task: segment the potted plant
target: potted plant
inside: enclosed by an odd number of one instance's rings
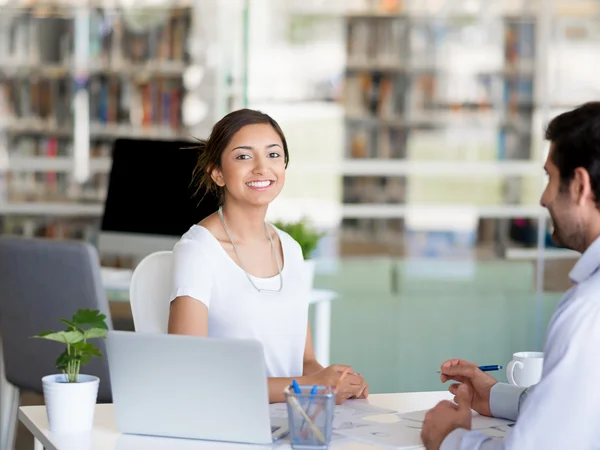
[[[312,290],[314,281],[315,265],[315,261],[311,258],[318,245],[320,238],[324,236],[324,233],[319,233],[310,223],[308,219],[304,217],[301,220],[292,222],[286,222],[280,221],[274,222],[274,225],[281,230],[286,232],[294,239],[298,242],[301,248],[305,262],[306,274],[309,285],[309,289]]]
[[[56,360],[56,367],[61,373],[48,375],[42,378],[43,390],[50,430],[54,432],[67,432],[71,433],[90,431],[92,427],[99,384],[99,378],[91,375],[80,374],[80,369],[94,357],[102,357],[100,351],[88,340],[106,337],[108,327],[105,321],[106,317],[97,310],[79,309],[70,320],[60,319],[68,327],[63,331],[47,331],[32,337],[55,341],[63,344],[67,347]]]

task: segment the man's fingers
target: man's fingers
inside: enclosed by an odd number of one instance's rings
[[[463,383],[456,388],[455,400],[457,404],[459,409],[471,409],[471,407],[473,396],[473,389],[470,383]]]
[[[474,364],[470,363],[460,360],[446,361],[441,367],[441,374],[445,375],[446,379],[455,379],[459,377],[470,379],[474,377],[479,371],[478,367]]]
[[[442,379],[444,383],[448,381],[456,381],[460,383],[470,381],[470,378],[465,377],[461,376],[451,376],[443,375],[444,378]]]
[[[450,393],[456,395],[458,387],[461,385],[459,384],[451,384],[449,388]]]
[[[441,401],[437,406],[437,407],[442,408],[447,408],[456,409],[457,407],[458,406],[454,403],[448,400],[443,400],[445,401]]]
[[[468,361],[456,358],[457,359],[450,359],[442,363],[442,368],[449,368],[455,366],[461,365],[462,366],[466,366],[470,365],[472,366],[476,366],[475,364]]]
[[[433,415],[436,410],[443,409],[457,409],[457,405],[456,404],[452,402],[447,400],[443,400],[438,403],[435,407],[428,411],[425,415],[425,420],[428,420]]]

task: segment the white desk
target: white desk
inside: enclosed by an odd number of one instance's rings
[[[92,432],[78,435],[69,434],[57,435],[49,432],[45,406],[35,406],[21,407],[19,411],[19,418],[33,435],[36,442],[35,450],[40,450],[44,448],[48,450],[152,450],[156,449],[183,450],[264,450],[272,447],[242,444],[220,443],[207,441],[172,439],[153,437],[124,435],[118,432],[115,421],[113,405],[96,405],[94,427]],[[374,405],[395,410],[402,413],[432,408],[440,400],[453,398],[448,391],[436,392],[389,394],[378,394],[370,396],[368,402]],[[377,447],[358,442],[352,442],[341,446],[336,445],[331,447],[343,450],[362,450],[373,449]],[[281,444],[272,446],[278,449],[289,449],[289,444]]]
[[[338,297],[337,293],[331,290],[313,289],[310,304],[315,304],[315,314],[314,333],[313,340],[316,357],[320,364],[327,368],[330,364],[331,315],[331,302]],[[117,293],[116,298],[111,298],[111,301],[120,302],[118,301],[128,302],[129,287],[133,270],[108,268],[102,267],[101,272],[104,286],[107,291],[111,291]]]

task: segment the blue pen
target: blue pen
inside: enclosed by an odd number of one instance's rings
[[[314,400],[314,395],[318,394],[317,393],[317,385],[313,386],[311,390],[307,408],[306,409],[306,413],[308,414],[309,409],[311,405]]]
[[[504,367],[500,365],[483,365],[478,367],[480,370],[485,372],[501,370]],[[437,373],[441,373],[441,371],[437,371]]]
[[[309,411],[311,406],[311,405],[314,400],[314,395],[316,395],[318,390],[318,389],[316,385],[314,385],[311,390],[310,395],[307,406],[305,410],[305,412],[309,417],[310,415]],[[304,418],[303,420],[300,427],[300,431],[304,436],[305,434],[303,431],[304,427],[306,424],[306,422]]]
[[[301,394],[301,390],[296,380],[293,380],[292,382],[292,386],[296,394]]]
[[[501,370],[504,367],[497,365],[486,365],[484,366],[479,366],[479,369],[484,372]]]

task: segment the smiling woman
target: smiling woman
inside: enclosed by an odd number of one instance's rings
[[[246,170],[252,170],[257,161],[261,163],[268,163],[267,159],[275,159],[276,172],[283,178],[279,180],[273,179],[259,179],[265,175],[260,173],[260,166],[256,174],[246,173],[248,187],[259,188],[264,188],[272,185],[279,181],[277,190],[270,192],[273,196],[269,202],[273,200],[279,193],[284,183],[285,173],[289,160],[289,153],[285,137],[279,125],[269,116],[261,112],[248,109],[242,109],[229,114],[216,124],[208,140],[199,142],[201,151],[194,173],[198,183],[198,192],[202,190],[211,190],[217,194],[220,204],[224,203],[226,191],[231,191],[234,174]],[[236,166],[231,162],[247,162]],[[230,182],[225,189],[226,176]]]
[[[208,140],[199,142],[200,154],[194,173],[198,183],[198,191],[215,191],[219,200],[219,210],[188,230],[174,248],[174,268],[169,320],[169,333],[258,340],[264,347],[270,402],[284,402],[284,389],[295,379],[302,384],[335,386],[342,373],[347,372],[338,390],[338,402],[351,398],[367,398],[368,387],[363,378],[350,367],[339,365],[323,368],[315,358],[308,320],[309,293],[306,287],[304,261],[300,245],[288,234],[265,221],[268,206],[279,194],[285,182],[285,172],[289,159],[287,142],[281,128],[270,116],[258,111],[245,109],[229,113],[215,125]]]

